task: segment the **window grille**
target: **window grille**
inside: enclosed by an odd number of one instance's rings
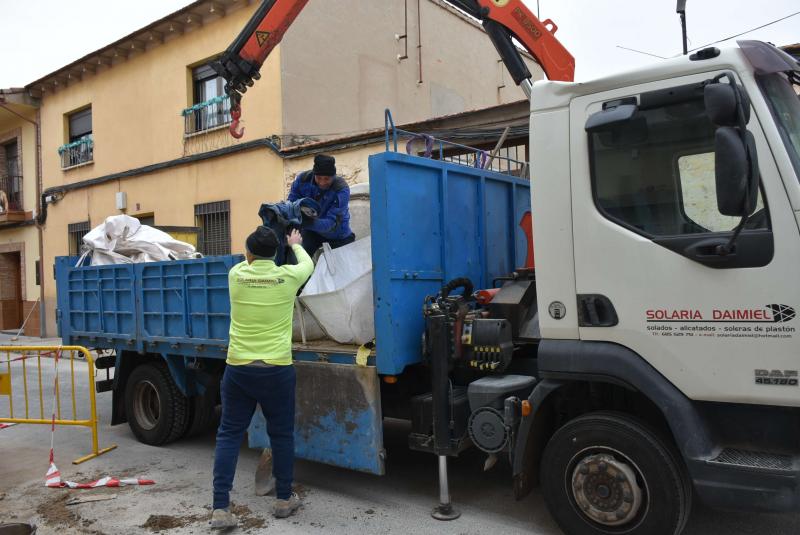
[[[7,211],[22,211],[22,185],[23,183],[19,163],[19,145],[16,140],[3,146],[5,161],[5,169],[0,169],[0,190],[5,192],[8,204],[3,208]]]
[[[89,221],[68,224],[68,234],[69,256],[77,256],[81,254],[83,245],[83,241],[82,240],[85,234],[88,233],[90,229],[89,225],[90,225]]]
[[[221,255],[229,255],[231,251],[230,216],[230,201],[226,200],[195,205],[195,217],[196,225],[199,229],[198,250],[204,255],[210,256]]]

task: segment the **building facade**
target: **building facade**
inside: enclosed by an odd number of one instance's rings
[[[25,325],[24,335],[38,336],[40,323],[40,248],[39,231],[34,223],[39,187],[39,167],[37,147],[39,100],[31,97],[25,89],[0,89],[0,330],[17,331]]]
[[[518,101],[525,96],[506,76],[495,50],[479,24],[438,0],[390,0],[365,4],[356,0],[310,3],[263,66],[261,80],[246,93],[243,103],[245,138],[236,141],[227,134],[231,110],[222,83],[209,66],[242,29],[257,5],[235,0],[199,1],[26,86],[29,94],[41,99],[43,203],[41,218],[45,250],[42,262],[47,333],[55,334],[55,286],[51,271],[56,256],[80,253],[82,235],[109,216],[125,213],[194,243],[203,254],[242,253],[244,237],[260,222],[257,213],[261,203],[284,199],[286,183],[311,149],[382,126],[384,109],[391,108],[399,121],[406,123]],[[340,167],[351,181],[363,180],[368,154],[362,149],[337,151]],[[527,58],[537,78],[542,74],[531,58]]]

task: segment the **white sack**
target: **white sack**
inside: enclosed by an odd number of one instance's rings
[[[336,249],[331,249],[327,242],[312,275],[300,296],[300,300],[311,313],[328,336],[339,343],[348,344],[361,344],[371,341],[374,337],[374,311],[372,287],[371,238],[368,237]]]
[[[292,340],[295,342],[303,342],[303,328],[305,331],[305,342],[327,338],[326,335],[315,318],[302,304],[297,297],[294,307],[292,327]]]
[[[109,216],[101,225],[93,229],[83,237],[83,242],[88,251],[84,256],[91,254],[92,260],[91,265],[101,265],[176,260],[194,258],[198,256],[194,247],[190,244],[176,240],[167,233],[146,225],[141,225],[138,219],[125,215]]]

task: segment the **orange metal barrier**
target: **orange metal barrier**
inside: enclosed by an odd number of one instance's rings
[[[100,450],[98,443],[98,421],[97,416],[94,360],[88,349],[78,346],[0,346],[0,397],[8,396],[8,417],[0,416],[0,423],[59,425],[88,427],[92,433],[92,453],[74,460],[72,464],[79,464],[116,448],[116,444]],[[79,411],[76,395],[76,359],[79,361],[77,367],[82,367],[85,359],[88,376],[88,416],[83,402]],[[71,403],[71,419],[62,415],[61,395],[67,395]],[[20,387],[25,409],[23,417],[15,415],[15,390],[17,390],[17,401],[20,401],[19,391]],[[43,365],[49,365],[53,367],[54,380],[43,382]],[[68,382],[66,390],[62,389],[62,370],[68,360],[69,366]],[[49,398],[54,400],[50,418],[46,418],[45,403]],[[38,395],[38,412],[34,402]],[[78,370],[78,382],[82,373]],[[1,368],[5,361],[5,371]],[[28,369],[33,367],[32,374]],[[30,382],[29,375],[33,376]],[[33,393],[34,399],[30,398]]]

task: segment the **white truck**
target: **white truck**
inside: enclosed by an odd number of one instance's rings
[[[492,455],[506,451],[512,461],[516,495],[522,496],[539,480],[550,511],[567,534],[680,534],[695,494],[709,505],[744,510],[800,510],[800,342],[796,310],[800,305],[800,285],[791,280],[800,263],[800,64],[773,45],[746,40],[724,50],[708,48],[645,68],[584,83],[573,83],[574,59],[554,37],[553,21],[540,22],[519,0],[446,0],[481,21],[512,77],[530,98],[531,200],[536,269],[516,271],[489,303],[473,300],[469,277],[454,280],[426,302],[425,360],[432,380],[430,398],[416,400],[411,446],[440,455],[441,518],[452,518],[446,484],[446,458],[471,443]],[[238,117],[241,95],[258,77],[259,67],[308,0],[269,0],[263,4],[215,67],[228,83],[226,88]],[[534,83],[511,37],[535,57],[551,81]],[[389,253],[373,241],[373,258]],[[448,295],[460,285],[463,295]]]
[[[539,477],[550,509],[566,533],[680,533],[694,494],[708,505],[739,510],[800,510],[800,332],[796,311],[800,305],[800,285],[792,281],[800,260],[800,66],[791,56],[763,42],[741,41],[735,47],[707,49],[643,69],[585,83],[534,83],[530,135],[538,326],[538,382],[531,395],[532,415],[522,421],[519,444],[515,457],[516,488],[521,492]],[[525,454],[543,448],[542,456]]]

